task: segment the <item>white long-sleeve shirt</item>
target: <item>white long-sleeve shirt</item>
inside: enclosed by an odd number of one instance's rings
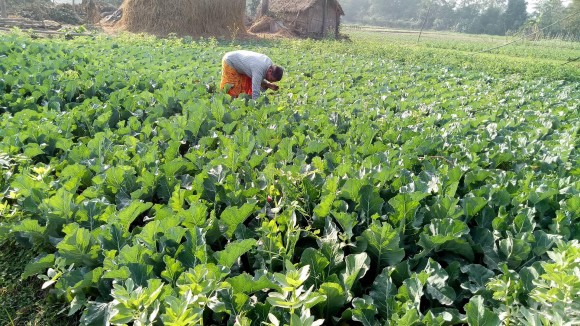
[[[223,58],[227,64],[238,72],[250,77],[252,81],[252,98],[257,99],[260,95],[261,89],[262,91],[261,84],[265,77],[268,69],[273,63],[269,57],[263,54],[245,50],[239,50],[226,53]]]

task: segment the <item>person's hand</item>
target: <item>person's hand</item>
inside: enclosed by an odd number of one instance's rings
[[[275,91],[277,91],[279,88],[279,86],[275,84],[270,83],[268,86],[269,88]]]

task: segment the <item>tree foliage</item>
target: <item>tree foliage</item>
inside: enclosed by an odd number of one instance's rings
[[[535,30],[545,30],[544,36],[556,36],[579,37],[580,31],[580,15],[570,15],[575,12],[580,11],[580,0],[575,0],[566,8],[561,0],[543,0],[537,5],[535,12],[529,12],[529,8],[526,0],[412,0],[405,1],[398,0],[340,0],[345,12],[344,22],[350,23],[376,25],[397,28],[448,30],[467,33],[501,35],[512,34],[527,30],[531,27]]]

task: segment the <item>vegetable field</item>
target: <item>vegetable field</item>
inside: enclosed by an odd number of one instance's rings
[[[579,52],[578,44],[532,45],[514,52],[472,54],[485,48],[485,43],[441,41],[406,42],[379,34],[352,34],[352,41],[221,41],[129,36],[64,39],[34,39],[23,33],[0,34],[0,242],[35,254],[21,276],[22,280],[41,279],[39,286],[68,307],[62,314],[77,315],[81,325],[569,325],[580,323],[580,66],[563,62]],[[218,89],[222,54],[238,47],[265,53],[287,70],[279,91],[256,100],[232,99]],[[8,305],[0,314],[7,325],[17,317]]]

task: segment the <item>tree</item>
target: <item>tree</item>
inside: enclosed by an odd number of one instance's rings
[[[575,40],[580,41],[580,0],[573,0],[571,4],[570,4],[566,13],[569,18],[563,23],[566,29]]]
[[[501,35],[505,34],[505,26],[501,23],[502,11],[499,7],[492,6],[486,9],[484,13],[479,17],[479,25],[481,29],[480,33],[492,35]]]
[[[340,3],[345,13],[344,20],[349,22],[356,23],[363,23],[367,20],[364,19],[369,16],[370,0],[341,0]]]
[[[267,15],[269,11],[269,0],[262,0],[260,14],[263,15]]]
[[[432,6],[430,16],[432,16],[433,21],[430,27],[439,30],[451,30],[456,24],[456,17],[454,9],[457,5],[456,0],[433,0],[430,6]]]
[[[2,17],[2,18],[7,16],[6,1],[7,0],[0,0],[0,17]]]
[[[260,4],[260,0],[249,0],[247,4],[247,12],[249,17],[255,18],[258,13],[258,8]]]
[[[528,17],[527,16],[527,5],[525,0],[508,0],[507,8],[504,17],[505,26],[507,30],[514,31],[519,30],[526,21]]]
[[[543,35],[552,37],[563,34],[565,32],[564,30],[563,23],[565,15],[565,9],[561,1],[562,0],[543,0],[538,4],[537,8],[537,12],[539,23],[539,28]]]

